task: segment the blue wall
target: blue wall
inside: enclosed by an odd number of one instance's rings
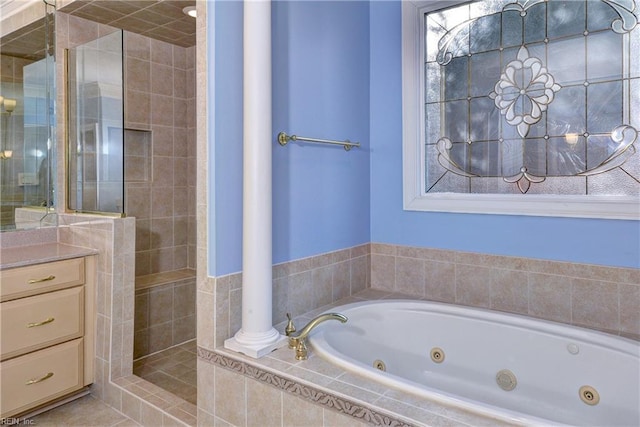
[[[305,1],[301,2],[274,2],[272,8],[273,104],[273,262],[278,263],[370,242],[369,186],[369,4],[365,2],[349,2]],[[209,233],[209,275],[218,276],[241,271],[242,204],[242,2],[215,2],[215,20],[207,26],[215,31],[215,61],[215,118],[209,123],[216,140],[211,142],[209,164],[214,166],[210,192]],[[317,138],[354,140],[362,143],[363,148],[347,152],[336,146],[291,143],[281,148],[274,138],[279,131]]]
[[[350,2],[292,1],[273,3],[273,192],[273,262],[279,263],[369,242],[376,242],[629,267],[640,267],[640,221],[633,221],[415,212],[402,211],[401,6],[399,1]],[[209,204],[209,275],[218,276],[242,270],[242,3],[237,1],[214,2],[215,14],[207,27],[215,36],[215,46],[210,45],[210,57],[215,57],[215,92],[215,115],[209,124],[215,139],[211,143],[209,164],[214,165]],[[347,152],[338,147],[294,143],[281,148],[274,139],[278,131],[319,138],[358,140],[364,147]]]
[[[640,267],[640,221],[607,220],[493,215],[431,213],[402,211],[402,203],[401,30],[401,5],[399,1],[387,2],[370,2],[371,54],[371,110],[371,240],[375,242],[449,249],[496,254],[629,267]]]

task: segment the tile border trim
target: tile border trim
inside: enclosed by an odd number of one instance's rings
[[[338,412],[374,426],[403,427],[413,427],[413,425],[397,418],[382,413],[367,406],[314,387],[298,382],[291,378],[276,374],[242,361],[236,360],[225,355],[199,347],[197,351],[198,359],[226,369],[276,388],[280,390],[318,405]]]

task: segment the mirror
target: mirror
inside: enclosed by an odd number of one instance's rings
[[[39,1],[34,3],[24,2],[25,8],[12,14],[5,13],[5,7],[12,2],[2,4],[2,34],[0,41],[0,230],[4,231],[57,224],[53,213],[54,199],[55,131],[56,121],[55,114],[54,5]],[[42,16],[38,19],[5,34],[4,30],[19,20],[18,14],[31,15],[34,9]]]

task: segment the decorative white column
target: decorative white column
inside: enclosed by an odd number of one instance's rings
[[[244,2],[244,24],[243,129],[243,262],[242,314],[242,327],[233,338],[225,340],[225,347],[257,359],[286,344],[286,338],[273,328],[272,323],[272,135],[271,52],[271,0],[251,0]]]

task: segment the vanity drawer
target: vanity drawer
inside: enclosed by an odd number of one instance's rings
[[[83,387],[83,341],[82,338],[61,344],[0,363],[0,417],[4,418],[12,416]]]
[[[75,258],[66,260],[34,265],[5,270],[0,271],[0,297],[2,301],[11,299],[24,297],[41,293],[83,284],[85,281],[85,262],[84,258]]]
[[[17,299],[0,304],[1,355],[2,360],[82,336],[84,320],[83,312],[84,302],[84,292],[83,287],[76,287],[26,298]]]

